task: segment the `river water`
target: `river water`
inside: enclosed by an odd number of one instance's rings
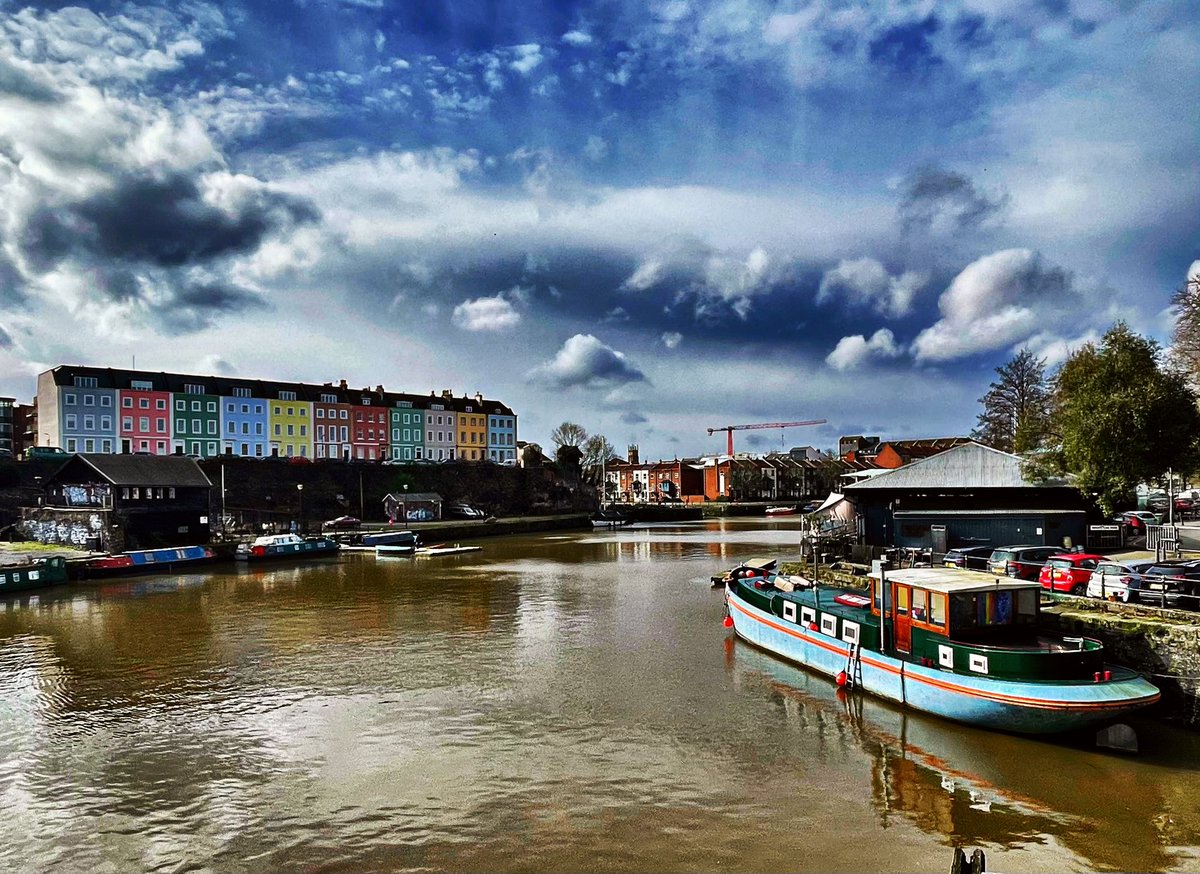
[[[730,639],[708,577],[747,557],[796,555],[798,538],[793,520],[707,523],[484,540],[483,552],[428,560],[348,555],[316,564],[111,582],[0,600],[0,863],[7,871],[561,871],[947,871],[954,845],[985,848],[993,871],[1198,870],[1200,861],[1200,738],[1150,722],[1138,726],[1144,752],[1133,757],[973,730],[836,691],[832,684]]]

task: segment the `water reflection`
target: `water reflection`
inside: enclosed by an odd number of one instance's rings
[[[15,869],[458,870],[944,870],[951,842],[992,846],[999,870],[1194,868],[1197,830],[1194,738],[1160,731],[1163,746],[1134,760],[979,732],[901,713],[871,699],[838,699],[831,684],[728,640],[708,577],[740,559],[792,550],[797,532],[785,525],[726,522],[563,536],[496,538],[482,552],[422,562],[346,556],[305,567],[225,568],[212,575],[117,581],[0,601],[0,864]]]

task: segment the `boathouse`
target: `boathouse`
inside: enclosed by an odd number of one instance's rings
[[[28,538],[46,543],[62,543],[112,552],[207,543],[210,538],[211,483],[193,459],[181,456],[75,454],[44,482],[42,507],[23,509],[21,527]]]
[[[404,492],[400,494],[388,494],[383,498],[384,511],[390,523],[436,521],[442,519],[442,497],[436,493],[412,493]]]
[[[1067,478],[1035,482],[1024,476],[1021,457],[970,442],[843,487],[844,496],[854,503],[860,542],[871,546],[928,548],[938,553],[957,546],[976,545],[1022,545],[1084,546],[1089,515],[1098,516],[1098,511]]]

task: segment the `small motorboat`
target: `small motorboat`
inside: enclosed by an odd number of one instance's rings
[[[330,538],[323,536],[303,538],[295,534],[279,534],[258,537],[250,544],[239,544],[235,556],[238,560],[253,561],[288,559],[307,559],[336,553],[340,548],[338,543]]]
[[[795,506],[776,506],[766,508],[765,514],[770,517],[777,517],[797,515],[799,511]]]
[[[410,556],[414,555],[416,548],[415,544],[403,545],[405,544],[382,544],[374,547],[374,551],[377,557],[406,556]]]

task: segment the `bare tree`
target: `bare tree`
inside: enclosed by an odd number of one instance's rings
[[[557,449],[567,446],[582,448],[589,436],[587,431],[580,425],[570,422],[564,422],[555,428],[551,435],[551,440]]]
[[[1176,312],[1177,321],[1172,334],[1172,344],[1168,363],[1184,372],[1190,384],[1195,388],[1200,387],[1200,272],[1192,276],[1175,293],[1172,298],[1172,305]]]
[[[581,447],[583,454],[582,464],[585,480],[598,485],[603,478],[603,468],[615,455],[615,449],[605,436],[598,434],[588,437]]]
[[[998,379],[991,384],[987,393],[980,400],[984,410],[978,415],[978,425],[971,435],[978,441],[1006,452],[1025,452],[1038,448],[1047,434],[1052,393],[1045,371],[1046,359],[1040,359],[1027,349],[1023,349],[1009,361],[996,369]]]

